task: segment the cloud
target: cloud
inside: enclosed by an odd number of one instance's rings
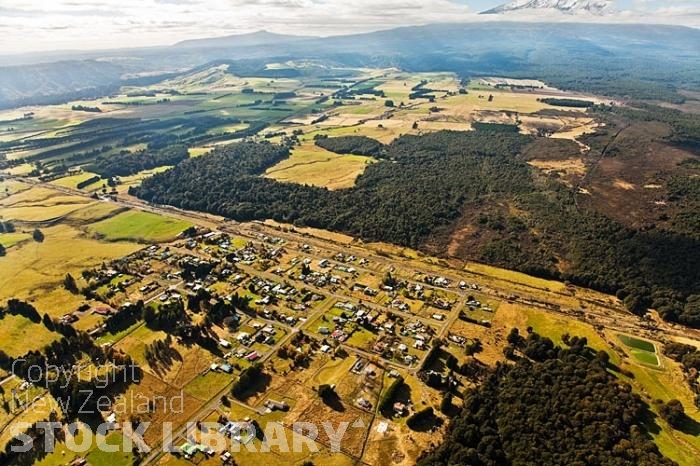
[[[498,16],[489,18],[475,14],[487,4],[499,2],[483,0],[210,0],[54,0],[3,0],[0,9],[0,26],[3,30],[3,46],[5,52],[20,52],[37,50],[111,48],[170,44],[181,40],[250,32],[262,29],[280,33],[322,36],[365,32],[401,26],[453,22],[487,21],[509,19]],[[663,22],[700,26],[700,18],[688,0],[618,0],[628,8],[611,18],[576,18],[585,21]],[[552,16],[532,15],[514,19],[541,21],[571,21],[571,16]]]

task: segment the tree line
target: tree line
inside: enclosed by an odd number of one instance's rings
[[[575,345],[565,348],[555,346],[551,340],[532,333],[517,342],[517,350],[531,353],[535,358],[520,356],[514,365],[499,363],[494,371],[480,387],[465,391],[462,411],[451,421],[444,441],[418,459],[418,466],[431,466],[465,464],[476,466],[496,465],[501,466],[533,464],[562,465],[621,465],[625,464],[674,465],[673,461],[663,457],[645,429],[651,411],[627,384],[622,384],[606,370],[606,362],[586,345],[585,339],[577,339]]]
[[[519,156],[536,138],[513,132],[495,133],[489,130],[466,132],[441,131],[420,136],[404,135],[382,149],[382,161],[368,166],[352,188],[333,191],[324,188],[279,182],[259,176],[264,170],[288,155],[287,148],[249,142],[218,149],[206,157],[186,160],[172,169],[145,180],[140,187],[131,188],[129,192],[152,202],[218,214],[241,221],[271,218],[277,221],[344,232],[371,241],[384,241],[419,249],[452,230],[467,208],[480,210],[475,225],[482,233],[485,240],[468,252],[470,258],[544,277],[570,281],[579,285],[618,295],[633,312],[642,313],[649,307],[658,308],[666,319],[692,326],[700,326],[700,310],[692,297],[700,294],[700,283],[695,277],[700,265],[700,239],[674,231],[632,229],[593,210],[578,209],[568,187],[553,179],[536,178],[533,169]],[[526,214],[498,213],[489,207],[502,203],[516,206]],[[344,150],[357,139],[327,143],[336,137],[320,142],[334,148],[336,144]]]

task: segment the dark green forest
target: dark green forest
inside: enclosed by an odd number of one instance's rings
[[[368,166],[353,188],[336,191],[315,187],[277,182],[257,175],[288,155],[287,149],[269,144],[245,143],[218,149],[207,157],[185,160],[172,169],[148,179],[130,193],[152,202],[219,214],[241,221],[271,218],[281,222],[340,231],[372,241],[385,241],[420,249],[440,231],[448,230],[461,218],[465,209],[505,202],[513,204],[527,213],[521,216],[497,216],[481,214],[478,224],[490,239],[469,253],[470,258],[540,276],[556,278],[618,295],[633,312],[643,313],[647,307],[657,308],[666,319],[692,326],[700,326],[700,310],[687,299],[700,294],[700,238],[657,229],[638,230],[627,227],[597,212],[578,208],[568,187],[552,179],[542,179],[518,156],[536,139],[516,133],[483,130],[470,132],[445,131],[419,136],[403,136],[381,150],[381,162]]]
[[[676,463],[662,456],[645,429],[654,422],[652,413],[627,384],[620,382],[606,370],[607,361],[588,347],[585,339],[572,338],[568,348],[555,347],[550,339],[531,333],[527,338],[519,337],[517,361],[514,365],[500,364],[481,386],[466,391],[462,411],[452,420],[443,443],[424,455],[418,462],[418,466],[465,465],[475,466],[544,465],[590,466],[627,465],[672,465]]]
[[[319,135],[314,139],[316,145],[330,151],[340,154],[352,154],[378,157],[381,155],[384,145],[371,138],[363,136],[343,136],[330,138],[325,135]]]
[[[174,165],[188,158],[188,148],[182,144],[177,146],[171,146],[161,149],[155,149],[149,148],[145,150],[134,152],[124,151],[117,154],[105,156],[98,156],[92,164],[88,167],[89,171],[97,173],[104,178],[108,178],[116,176],[126,176],[134,174],[144,170],[150,169],[166,165]]]

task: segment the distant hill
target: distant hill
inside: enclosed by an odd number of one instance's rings
[[[294,42],[302,40],[313,39],[311,36],[299,36],[285,35],[273,33],[263,30],[252,33],[239,35],[230,35],[221,37],[198,39],[187,40],[176,43],[171,47],[176,48],[211,48],[234,47],[250,47],[273,44]]]
[[[92,95],[99,96],[111,92],[120,84],[123,71],[122,67],[106,62],[91,60],[71,60],[52,63],[37,64],[13,67],[0,67],[0,107],[4,104],[27,104],[37,101],[50,101],[54,99],[69,99]]]
[[[541,23],[505,21],[462,24],[438,24],[324,38],[279,35],[263,31],[243,35],[185,41],[172,46],[108,51],[71,52],[68,60],[59,61],[60,55],[52,55],[52,63],[0,67],[0,109],[31,103],[40,104],[93,95],[104,89],[113,89],[135,77],[140,80],[129,84],[143,84],[143,78],[158,83],[166,72],[171,77],[226,62],[233,72],[249,76],[272,62],[315,60],[335,66],[358,67],[398,67],[411,71],[453,71],[464,77],[481,76],[536,77],[558,87],[621,97],[679,100],[678,88],[700,91],[700,58],[694,44],[700,43],[700,30],[686,27],[655,25],[574,23]],[[600,0],[531,0],[527,5],[534,2],[584,7]],[[0,63],[13,63],[8,57]]]

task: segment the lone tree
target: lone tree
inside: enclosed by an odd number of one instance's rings
[[[320,397],[324,399],[329,399],[331,398],[336,394],[330,384],[323,384],[318,387],[317,392],[319,396]]]
[[[682,403],[678,399],[673,399],[663,404],[659,408],[659,414],[670,426],[676,429],[681,426],[686,417]]]
[[[0,257],[1,257],[6,255],[6,251],[5,247],[1,244],[0,245]]]
[[[50,316],[46,313],[45,313],[42,319],[42,321],[44,325],[48,330],[53,331],[54,331],[56,327],[53,321]]]
[[[65,276],[63,283],[64,286],[66,290],[70,291],[71,293],[76,294],[79,292],[77,284],[73,276],[69,273]]]
[[[453,405],[452,402],[452,395],[450,392],[446,392],[441,401],[440,406],[440,410],[442,413],[447,415],[452,412]]]
[[[38,228],[34,230],[32,234],[33,239],[37,242],[43,242],[44,238],[45,238],[43,233],[42,233]]]
[[[393,108],[395,105],[393,101],[394,100],[386,100],[385,102],[385,106],[388,107]]]

